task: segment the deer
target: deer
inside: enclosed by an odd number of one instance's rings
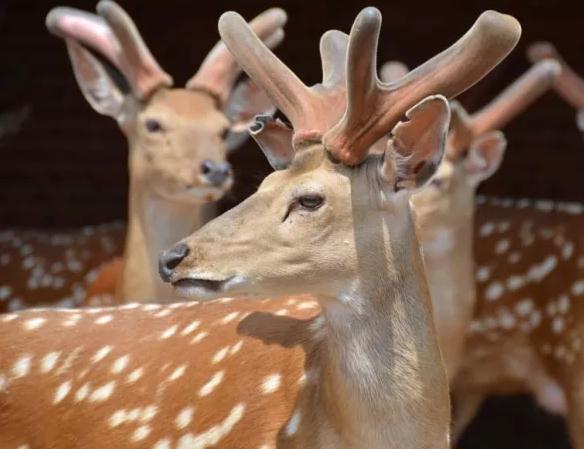
[[[255,194],[160,254],[160,275],[186,301],[173,304],[128,304],[111,308],[26,311],[0,317],[0,410],[9,411],[0,422],[0,440],[8,445],[51,446],[179,448],[220,446],[224,448],[345,448],[447,447],[450,409],[448,385],[436,339],[429,294],[409,202],[410,195],[429,182],[444,153],[450,117],[448,99],[478,82],[511,51],[520,37],[520,25],[512,17],[492,11],[484,12],[460,40],[395,83],[383,85],[376,76],[376,54],[382,16],[376,8],[366,8],[358,15],[348,36],[338,31],[326,32],[320,42],[324,82],[309,88],[261,42],[242,17],[230,11],[218,20],[221,37],[239,64],[289,120],[291,128],[283,121],[259,117],[249,130],[277,170],[265,179]],[[370,147],[391,132],[392,137],[383,154],[369,154]],[[296,297],[305,293],[315,297],[321,313]]]
[[[475,312],[467,330],[468,336],[461,367],[452,386],[454,405],[453,422],[453,439],[459,438],[486,398],[493,395],[531,394],[539,406],[551,413],[565,416],[573,445],[577,448],[584,447],[582,424],[584,417],[584,403],[578,374],[582,361],[581,349],[582,339],[579,301],[584,291],[581,221],[584,205],[578,203],[520,198],[479,197],[475,233],[477,300]],[[550,44],[539,43],[528,48],[528,56],[535,64],[552,57],[561,65],[561,74],[555,78],[552,86],[575,106],[576,76]]]
[[[502,161],[507,145],[505,137],[501,130],[513,119],[549,89],[560,72],[560,65],[554,60],[544,60],[533,66],[482,108],[470,115],[457,100],[451,102],[451,121],[445,156],[429,186],[413,196],[412,201],[429,284],[437,332],[447,373],[450,381],[455,378],[464,352],[464,343],[476,303],[475,276],[473,245],[474,213],[477,187],[496,172]],[[392,62],[383,67],[387,77],[397,76],[408,71],[402,63]]]
[[[241,71],[222,43],[217,43],[184,88],[173,87],[173,81],[154,58],[129,15],[115,2],[104,0],[97,4],[97,15],[71,8],[59,7],[50,11],[46,20],[47,27],[55,35],[65,40],[76,80],[86,100],[95,111],[115,119],[128,140],[129,150],[128,166],[130,175],[127,234],[123,258],[105,267],[93,285],[89,287],[88,296],[103,302],[111,294],[126,301],[169,300],[171,292],[158,278],[156,261],[157,255],[162,249],[196,229],[216,214],[216,203],[230,188],[233,182],[232,170],[226,159],[228,152],[238,147],[247,137],[246,127],[256,114],[273,112],[273,108],[263,93],[248,81],[235,84]],[[277,7],[258,16],[250,25],[272,48],[280,43],[284,35],[283,27],[287,19],[286,13]]]

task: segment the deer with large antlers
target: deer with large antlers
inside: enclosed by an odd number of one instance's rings
[[[115,287],[116,297],[125,301],[168,300],[172,292],[158,280],[156,258],[161,250],[199,227],[215,214],[214,204],[232,185],[233,177],[229,164],[226,160],[227,152],[245,141],[247,123],[258,113],[272,113],[273,107],[262,92],[248,81],[233,86],[241,71],[221,41],[213,48],[195,75],[188,81],[185,89],[173,88],[172,78],[161,69],[144,42],[132,20],[121,7],[110,1],[101,1],[97,6],[98,15],[63,7],[53,9],[46,18],[49,31],[65,39],[77,81],[86,99],[95,110],[116,120],[129,141],[129,170],[130,176],[128,228],[123,263],[116,262],[105,268],[97,282],[101,287],[90,288],[90,295],[111,293],[111,287]],[[271,48],[282,40],[286,15],[283,10],[275,8],[263,13],[251,22],[251,26]]]
[[[9,411],[0,422],[0,440],[9,445],[52,446],[177,448],[217,446],[224,448],[348,448],[447,447],[450,408],[447,381],[436,340],[429,296],[408,198],[429,181],[441,160],[449,126],[449,106],[443,95],[453,97],[479,80],[509,53],[519,38],[520,26],[512,17],[487,11],[456,44],[393,84],[383,84],[376,77],[376,48],[382,18],[374,7],[359,13],[349,36],[337,31],[325,32],[321,41],[324,83],[308,88],[259,39],[237,13],[225,13],[218,24],[223,40],[244,69],[289,119],[294,128],[261,116],[251,132],[279,170],[267,178],[253,196],[162,254],[159,272],[181,295],[207,301],[225,296],[315,295],[323,311],[317,317],[309,304],[294,298],[267,301],[221,300],[204,304],[136,305],[75,311],[32,311],[0,317],[0,410]],[[369,148],[392,130],[392,137],[383,154],[368,154]],[[368,124],[359,129],[356,120]]]
[[[584,294],[584,251],[582,245],[582,204],[541,200],[480,197],[478,206],[475,244],[478,299],[476,311],[468,330],[467,346],[459,374],[453,384],[454,412],[454,437],[458,439],[487,396],[525,393],[532,394],[538,403],[548,411],[566,416],[573,445],[584,448],[584,399],[579,369],[583,362],[581,349],[583,336],[579,301]],[[575,106],[584,104],[578,103],[576,75],[559,56],[550,44],[538,44],[529,48],[528,55],[535,63],[552,57],[561,64],[561,74],[554,79],[553,87]]]

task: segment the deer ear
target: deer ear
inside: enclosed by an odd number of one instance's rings
[[[392,186],[396,192],[403,189],[416,190],[424,186],[435,173],[442,159],[450,120],[450,109],[447,100],[442,96],[436,96],[428,97],[406,112],[405,116],[408,120],[397,124],[392,133],[393,137],[388,143],[381,166],[381,175],[384,181]]]
[[[93,109],[98,113],[119,119],[122,113],[125,96],[121,90],[113,80],[102,62],[101,62],[90,52],[73,40],[67,39],[67,46],[75,77],[84,96]]]
[[[463,161],[465,171],[469,176],[472,182],[478,184],[493,175],[499,167],[502,161],[507,144],[504,134],[500,131],[492,131],[480,136],[472,142],[469,150]]]
[[[264,91],[248,79],[238,84],[231,94],[224,109],[225,114],[231,123],[228,135],[226,139],[226,145],[228,150],[232,150],[240,146],[249,137],[248,128],[255,123],[255,116],[270,116],[274,114],[276,109]]]
[[[294,150],[292,142],[293,131],[281,121],[270,116],[264,115],[259,115],[255,117],[254,122],[249,128],[249,132],[266,156],[271,166],[276,170],[281,170],[287,168],[294,158]]]

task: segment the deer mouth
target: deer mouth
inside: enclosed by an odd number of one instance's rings
[[[215,279],[191,277],[179,279],[172,282],[172,286],[178,295],[183,297],[190,298],[206,299],[211,298],[218,297],[229,289],[236,277],[232,276],[224,279]]]

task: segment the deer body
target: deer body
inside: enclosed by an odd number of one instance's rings
[[[170,76],[163,71],[146,46],[132,20],[122,8],[113,2],[105,0],[98,3],[96,15],[69,8],[54,8],[47,17],[47,28],[66,41],[75,76],[86,99],[97,112],[115,118],[130,144],[128,162],[130,177],[127,238],[122,264],[115,262],[108,266],[89,289],[87,304],[98,304],[114,294],[116,302],[129,301],[169,300],[172,292],[160,282],[157,272],[157,255],[164,248],[195,230],[215,215],[213,203],[232,187],[233,177],[227,158],[227,151],[236,147],[246,139],[242,132],[253,115],[272,111],[272,106],[262,92],[246,81],[234,86],[240,70],[221,42],[215,46],[184,89],[173,88]],[[252,26],[271,47],[282,41],[286,14],[276,8],[265,12],[253,21]],[[89,49],[99,54],[112,65],[107,66],[92,54]]]

